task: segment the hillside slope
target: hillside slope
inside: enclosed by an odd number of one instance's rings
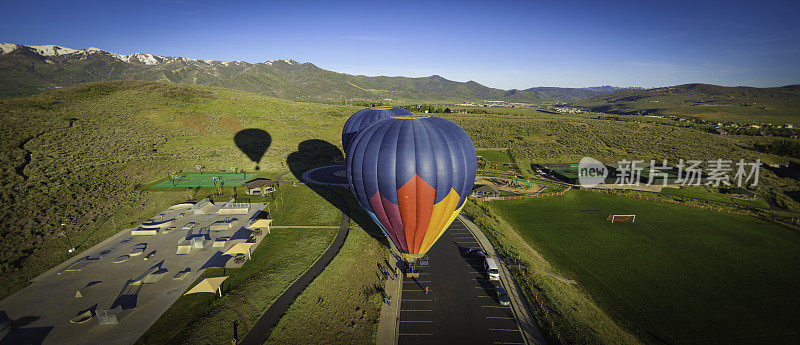
[[[134,80],[157,81],[210,85],[260,93],[277,98],[325,101],[358,100],[381,100],[386,99],[410,101],[447,102],[498,100],[516,102],[552,102],[556,99],[542,92],[522,92],[518,90],[503,90],[487,87],[474,81],[462,82],[451,81],[436,75],[420,78],[351,75],[325,70],[310,63],[299,63],[293,60],[276,60],[253,64],[240,61],[231,62],[158,56],[147,54],[120,55],[93,48],[79,50],[57,46],[30,46],[0,43],[0,97],[22,96],[80,83],[111,80]]]
[[[334,151],[339,142],[341,124],[359,108],[348,106],[317,104],[276,99],[252,93],[205,86],[168,83],[126,81],[84,84],[28,97],[0,99],[0,147],[6,154],[0,157],[0,260],[0,299],[24,285],[34,276],[66,259],[67,240],[57,234],[65,230],[72,245],[78,245],[79,252],[123,229],[130,227],[187,198],[185,192],[145,191],[138,187],[175,171],[195,171],[195,164],[204,165],[209,172],[239,167],[251,172],[258,164],[262,171],[277,172],[289,170],[287,157],[298,151],[303,142],[327,141]],[[266,131],[271,142],[259,162],[255,162],[234,143],[235,135],[248,127]]]
[[[573,102],[572,105],[586,108],[593,111],[625,115],[630,114],[649,114],[667,116],[671,115],[683,117],[695,116],[704,119],[717,121],[758,122],[782,122],[797,123],[800,119],[800,85],[769,88],[739,87],[728,87],[704,84],[686,84],[682,85],[647,90],[635,89],[627,89],[611,94]]]

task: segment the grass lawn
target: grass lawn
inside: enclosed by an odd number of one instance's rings
[[[508,163],[514,163],[508,151],[509,150],[477,150],[477,155],[482,156],[485,160],[490,161]]]
[[[238,269],[227,269],[225,273],[229,278],[223,283],[223,297],[205,293],[182,296],[173,304],[139,340],[137,344],[170,344],[185,343],[228,344],[233,337],[233,321],[238,321],[238,331],[240,340],[275,299],[312,265],[329,246],[338,231],[334,229],[273,229],[254,251],[251,259]],[[222,268],[207,269],[199,279],[224,275]]]
[[[574,278],[605,309],[635,330],[646,342],[657,342],[656,337],[670,343],[792,343],[800,334],[800,313],[797,308],[800,301],[796,293],[800,287],[800,275],[796,269],[800,263],[800,233],[754,217],[706,211],[701,209],[590,192],[574,191],[559,197],[492,202],[491,207],[516,230],[529,245],[536,248],[561,271]],[[612,213],[636,213],[636,222],[608,223],[605,218]]]
[[[759,197],[754,200],[747,200],[731,197],[723,193],[720,193],[717,188],[702,186],[687,186],[679,189],[667,187],[662,189],[662,193],[673,195],[705,199],[724,202],[734,203],[745,206],[766,207],[770,207],[764,199]]]
[[[374,285],[379,284],[376,274],[376,264],[389,257],[388,251],[373,238],[360,229],[351,229],[342,249],[328,266],[300,295],[270,334],[266,344],[369,344],[375,342],[382,300]]]
[[[274,221],[273,225],[321,225],[328,226],[339,225],[341,217],[341,212],[332,204],[309,187],[301,185],[297,186],[281,185],[276,192],[270,194],[264,199],[270,203],[270,208]]]

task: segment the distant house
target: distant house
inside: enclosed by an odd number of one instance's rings
[[[487,184],[483,185],[476,186],[473,190],[472,196],[477,197],[495,197],[500,196],[500,192],[499,188],[495,185],[491,184]]]
[[[275,190],[275,181],[270,179],[262,178],[257,178],[252,180],[245,183],[246,190],[246,194],[251,195],[264,195]]]

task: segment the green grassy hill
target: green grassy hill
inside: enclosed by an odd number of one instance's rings
[[[231,167],[240,167],[254,174],[257,165],[264,173],[275,173],[330,161],[330,152],[298,152],[305,143],[327,142],[331,150],[338,150],[341,127],[347,117],[359,109],[355,107],[294,102],[240,91],[204,86],[147,82],[107,82],[81,85],[25,98],[8,98],[0,100],[1,131],[0,146],[6,154],[0,157],[0,268],[0,299],[26,284],[29,279],[68,258],[66,239],[55,235],[64,230],[81,251],[123,229],[134,225],[187,198],[186,191],[150,191],[139,188],[174,171],[195,172],[195,165],[200,164],[208,171],[229,171]],[[246,128],[260,129],[270,134],[271,144],[258,162],[253,161],[233,141],[236,134]],[[290,166],[287,160],[290,155],[297,157]]]
[[[587,108],[593,111],[625,115],[632,114],[650,114],[666,116],[693,117],[714,121],[793,123],[800,121],[800,85],[769,88],[739,87],[727,87],[704,84],[688,84],[647,90],[628,89],[613,93],[575,102],[571,105]]]

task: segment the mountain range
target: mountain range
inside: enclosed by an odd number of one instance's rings
[[[604,86],[595,87],[577,88],[547,87],[535,87],[523,90],[527,92],[538,92],[546,94],[554,98],[565,101],[572,101],[586,99],[601,95],[613,93],[627,88],[616,87],[604,85]]]
[[[800,85],[791,85],[779,87],[760,88],[743,86],[733,87],[694,83],[645,90],[641,89],[626,89],[610,94],[601,95],[586,99],[571,102],[570,105],[593,111],[623,115],[648,115],[690,117],[696,117],[716,121],[732,121],[790,123],[797,123],[800,118]]]
[[[352,75],[325,70],[311,63],[302,63],[289,59],[251,63],[240,61],[203,60],[180,57],[169,57],[143,53],[121,55],[95,48],[75,49],[54,45],[37,46],[3,43],[0,47],[0,97],[23,96],[81,83],[110,80],[145,80],[210,85],[249,91],[286,99],[327,101],[358,100],[372,101],[377,100],[443,102],[483,101],[488,100],[514,102],[559,102],[579,100],[619,90],[613,87],[586,88],[580,89],[543,87],[524,90],[505,90],[488,87],[474,81],[460,82],[449,80],[437,75],[418,78]]]

